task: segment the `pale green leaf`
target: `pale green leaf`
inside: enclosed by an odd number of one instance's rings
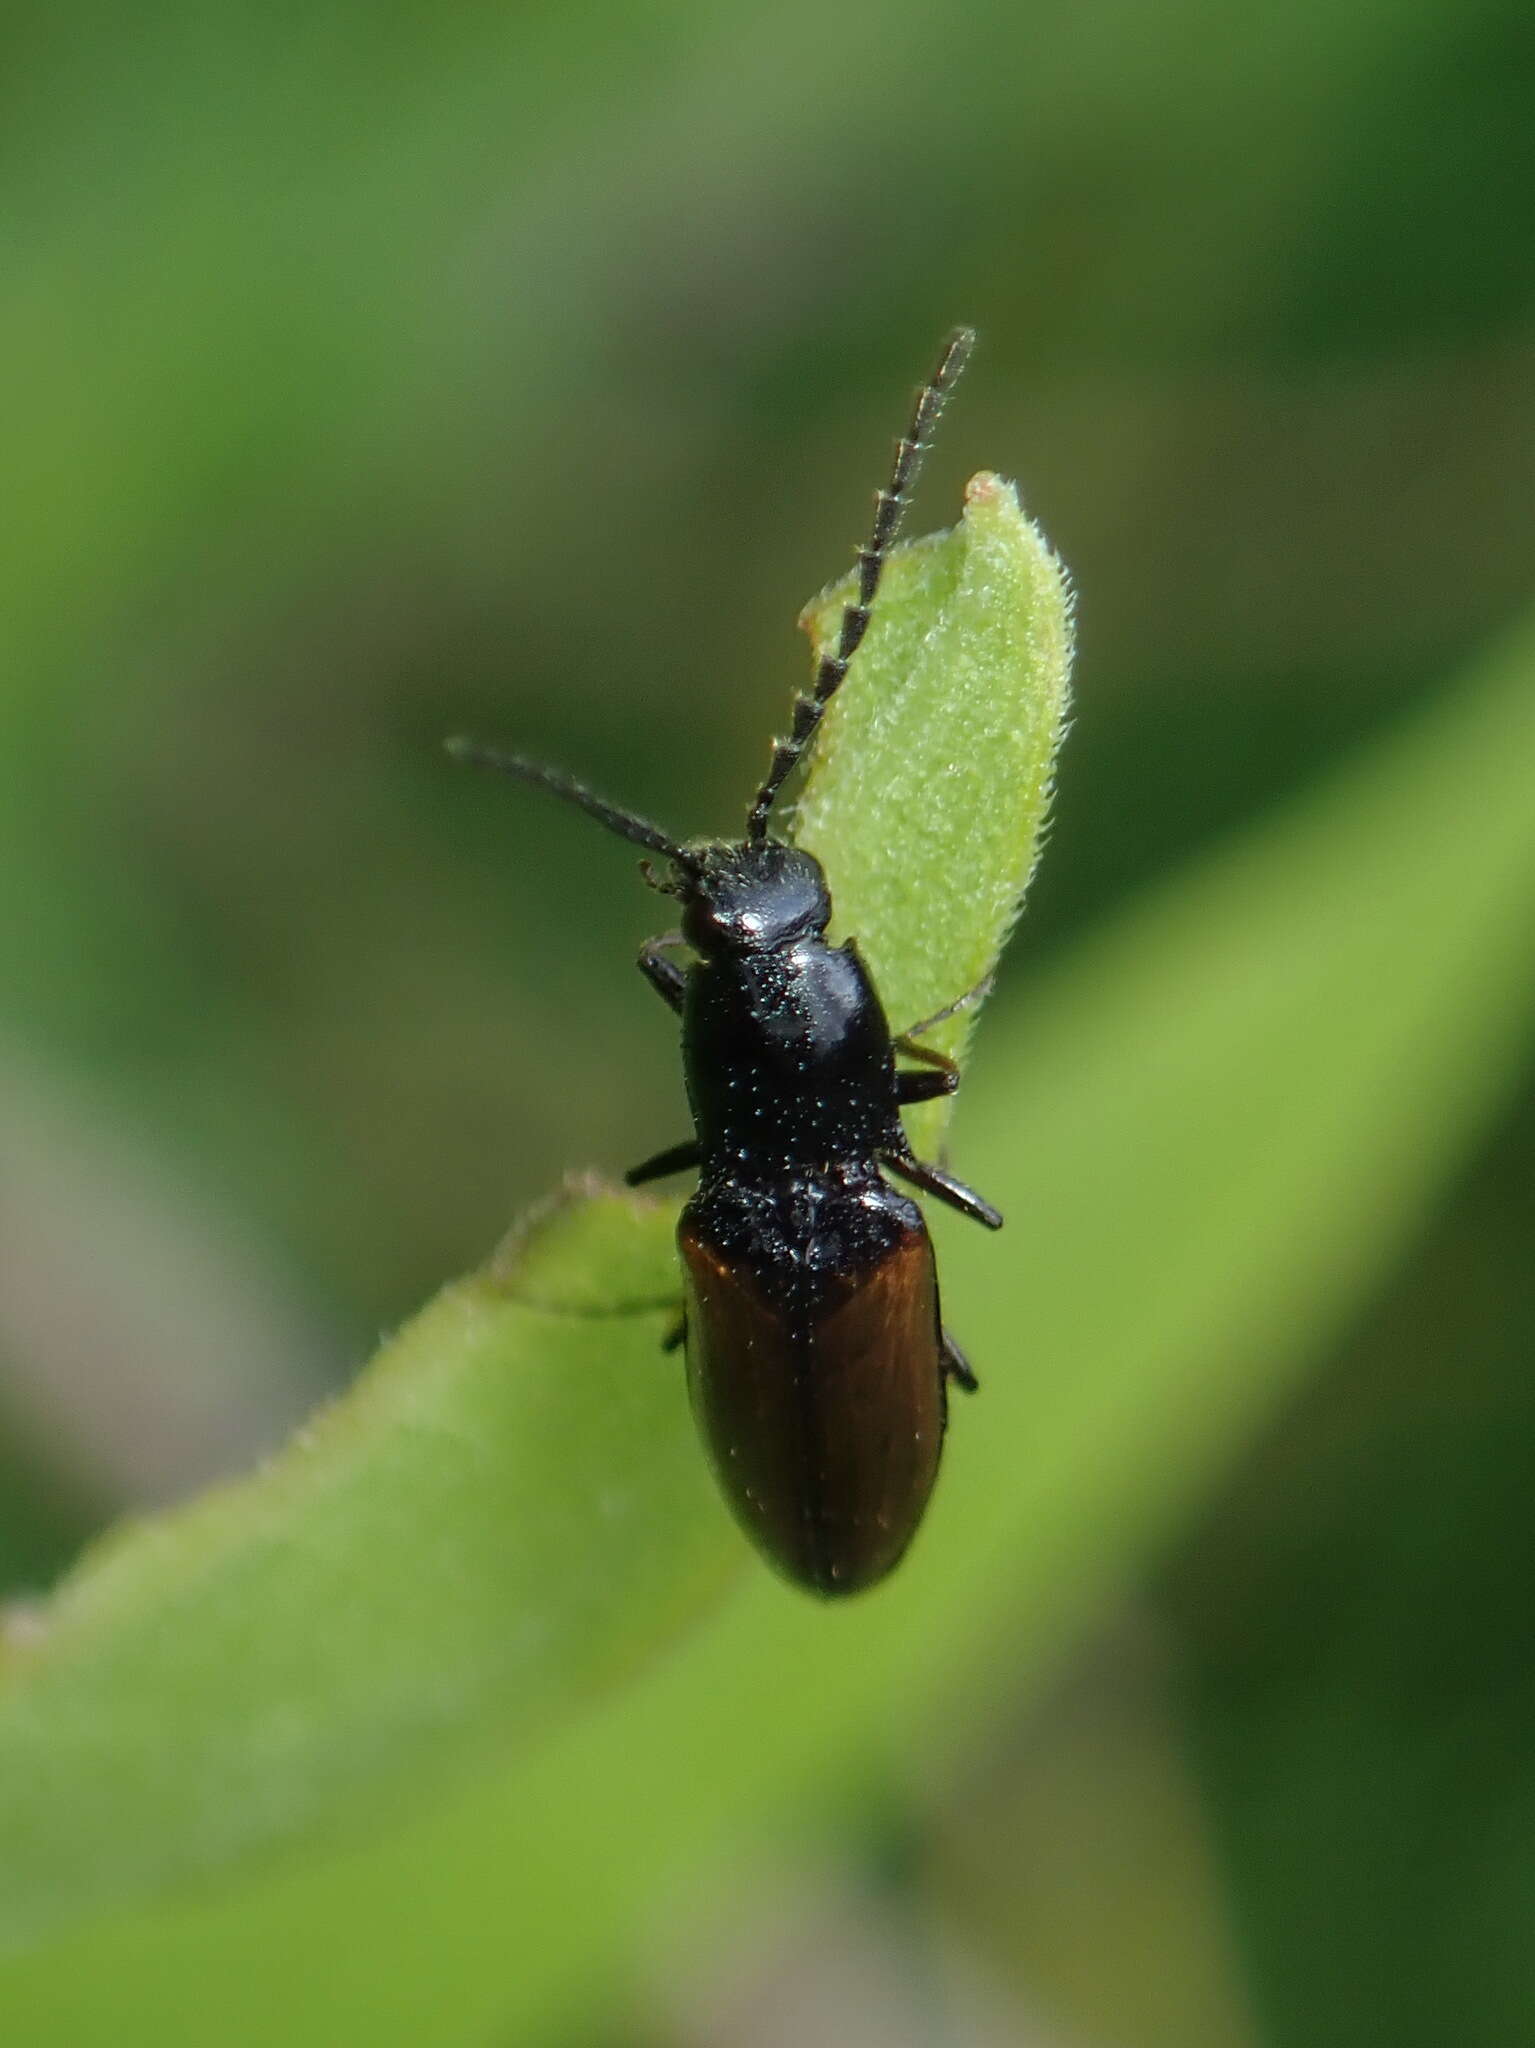
[[[406,1800],[437,1773],[487,1759],[553,1709],[630,1670],[716,1595],[729,1562],[671,1361],[659,1349],[676,1297],[669,1213],[630,1197],[571,1195],[531,1221],[484,1272],[452,1285],[389,1342],[350,1394],[314,1420],[265,1471],[170,1514],[116,1531],[90,1553],[49,1604],[17,1618],[0,1646],[0,1916],[7,1942],[53,1919],[234,1862],[292,1838]]]

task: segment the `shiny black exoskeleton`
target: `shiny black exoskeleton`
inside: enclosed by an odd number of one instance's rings
[[[1002,1218],[973,1192],[910,1151],[899,1110],[955,1089],[955,1065],[918,1039],[958,1004],[894,1036],[856,944],[830,945],[831,899],[818,861],[769,835],[770,811],[859,645],[927,436],[974,337],[957,330],[921,392],[860,561],[860,591],[771,765],[738,844],[684,845],[577,784],[521,759],[455,743],[456,752],[553,791],[669,863],[646,879],[681,902],[681,927],[642,948],[640,968],[681,1020],[684,1068],[696,1134],[631,1171],[630,1184],[697,1167],[701,1179],[678,1224],[686,1293],[681,1328],[695,1413],[723,1490],[742,1526],[771,1563],[796,1583],[825,1596],[852,1592],[880,1580],[901,1556],[920,1522],[937,1473],[949,1380],[973,1389],[969,1366],[942,1326],[932,1247],[918,1206],[884,1177],[888,1171],[996,1229]],[[682,944],[695,956],[685,968],[670,956]]]

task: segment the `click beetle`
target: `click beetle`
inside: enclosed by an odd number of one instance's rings
[[[683,843],[555,771],[458,739],[452,753],[551,792],[658,859],[641,863],[648,884],[680,902],[680,928],[647,942],[637,964],[679,1019],[694,1135],[631,1170],[631,1186],[696,1167],[700,1179],[678,1223],[685,1311],[667,1346],[683,1344],[693,1409],[722,1491],[746,1533],[770,1564],[795,1584],[824,1597],[848,1594],[878,1583],[902,1557],[920,1522],[938,1473],[949,1381],[969,1392],[977,1382],[942,1322],[933,1249],[919,1208],[887,1175],[925,1191],[993,1230],[1003,1219],[979,1195],[910,1149],[899,1111],[956,1090],[957,1066],[919,1039],[981,990],[894,1035],[856,943],[830,944],[831,897],[819,861],[771,833],[773,807],[860,647],[930,434],[974,341],[970,329],[955,330],[918,395],[859,561],[857,593],[756,793],[739,843]],[[670,957],[679,945],[692,950],[687,966]]]

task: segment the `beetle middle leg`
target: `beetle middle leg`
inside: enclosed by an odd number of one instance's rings
[[[895,1036],[894,1043],[898,1051],[937,1067],[957,1070],[955,1062],[948,1056],[915,1042],[938,1026],[984,999],[991,991],[995,978],[994,973],[988,972],[964,994]]]
[[[942,1070],[898,1071],[896,1078],[896,1097],[898,1106],[904,1107],[951,1095],[956,1092],[959,1084],[959,1069],[949,1062]]]
[[[956,1093],[961,1077],[958,1064],[951,1056],[918,1042],[923,1035],[985,997],[993,985],[994,976],[989,974],[959,998],[895,1036],[893,1042],[895,1050],[922,1063],[929,1071],[925,1073],[897,1073],[897,1100],[903,1107]]]
[[[1001,1214],[972,1189],[939,1167],[920,1160],[908,1153],[885,1152],[880,1154],[881,1162],[900,1178],[938,1198],[967,1216],[993,1230],[1001,1228],[1004,1222]]]

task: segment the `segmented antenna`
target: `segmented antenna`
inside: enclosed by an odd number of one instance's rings
[[[523,758],[489,748],[460,736],[447,740],[445,750],[457,761],[492,770],[545,790],[585,811],[613,832],[686,868],[695,867],[695,857],[647,820],[611,804],[580,783]]]
[[[770,813],[784,782],[807,750],[829,701],[840,687],[869,624],[887,554],[895,542],[929,442],[948,397],[969,356],[975,340],[974,330],[960,326],[949,334],[930,379],[919,389],[907,433],[897,442],[889,485],[876,494],[875,514],[869,542],[858,554],[858,598],[844,609],[837,648],[821,659],[810,695],[796,699],[790,736],[775,742],[770,767],[747,816],[747,839],[756,842],[766,838]]]

